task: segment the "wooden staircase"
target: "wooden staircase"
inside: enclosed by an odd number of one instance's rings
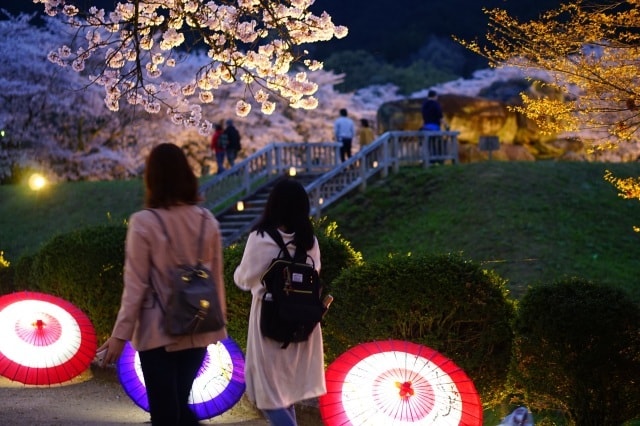
[[[255,224],[259,221],[267,202],[270,193],[273,187],[281,178],[281,176],[270,181],[251,194],[241,200],[243,207],[242,211],[238,209],[238,202],[215,216],[220,224],[223,241],[223,246],[226,247],[241,240],[246,237]],[[316,174],[305,174],[301,175],[297,175],[293,178],[297,180],[304,186],[314,181],[320,175]]]
[[[288,174],[295,172],[295,179],[299,180],[309,195],[311,216],[319,220],[323,211],[354,190],[364,191],[370,179],[384,179],[391,172],[397,172],[401,166],[415,166],[430,167],[434,162],[458,164],[457,132],[413,131],[391,131],[385,133],[344,162],[339,161],[339,144],[334,142],[272,143],[200,185],[200,194],[203,200],[203,206],[211,210],[220,222],[224,247],[240,243],[259,220],[274,184]],[[237,209],[241,201],[244,208]]]

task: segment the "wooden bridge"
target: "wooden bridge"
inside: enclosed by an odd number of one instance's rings
[[[213,211],[220,222],[225,247],[232,244],[246,235],[259,219],[272,186],[284,176],[294,176],[305,186],[311,202],[311,214],[316,218],[320,218],[324,210],[355,189],[364,190],[371,179],[383,179],[391,172],[397,172],[400,167],[421,165],[426,168],[435,163],[458,163],[458,153],[457,132],[411,131],[390,131],[382,135],[344,162],[340,162],[340,143],[330,142],[306,143],[272,143],[201,185],[200,192],[204,200],[203,205]]]

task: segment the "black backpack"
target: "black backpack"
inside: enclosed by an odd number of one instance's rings
[[[291,343],[306,341],[317,325],[321,320],[325,310],[321,300],[322,287],[319,277],[312,260],[303,248],[297,248],[293,258],[291,256],[279,232],[275,229],[266,231],[281,248],[278,257],[274,258],[261,278],[262,283],[267,291],[263,294],[260,322],[261,333],[266,337],[282,343],[282,348],[286,348]]]

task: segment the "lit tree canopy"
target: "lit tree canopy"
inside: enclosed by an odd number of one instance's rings
[[[500,9],[484,10],[490,19],[486,43],[460,41],[471,50],[487,58],[492,66],[510,65],[533,71],[544,71],[550,78],[549,84],[558,87],[565,95],[563,100],[549,98],[539,99],[523,96],[523,106],[520,110],[537,121],[542,128],[551,132],[592,130],[601,139],[616,144],[620,141],[638,141],[640,133],[640,0],[604,0],[608,4],[595,4],[580,0],[575,0],[540,16],[538,20],[527,22],[520,22]],[[601,144],[604,148],[612,144]]]
[[[261,113],[271,114],[276,106],[271,94],[283,99],[294,108],[314,109],[318,100],[313,96],[318,86],[307,78],[307,72],[322,68],[321,62],[307,58],[302,45],[346,36],[347,28],[334,25],[326,11],[317,17],[308,10],[315,0],[239,0],[235,1],[167,0],[131,0],[116,4],[111,13],[93,6],[85,12],[63,0],[32,0],[44,4],[46,13],[51,16],[62,15],[75,31],[67,44],[49,53],[49,60],[62,66],[71,66],[75,71],[88,74],[91,82],[104,87],[106,106],[113,111],[119,110],[122,101],[141,106],[148,112],[157,113],[165,106],[173,122],[191,127],[199,126],[203,135],[210,132],[211,124],[202,118],[201,104],[214,102],[214,92],[226,84],[243,81],[246,89],[246,97],[236,102],[236,115],[248,116],[253,103],[260,105]],[[191,81],[183,84],[164,81],[161,76],[169,68],[179,69],[190,49],[201,45],[206,47],[209,62],[197,70]],[[292,70],[294,63],[299,64],[299,70]],[[89,60],[96,57],[101,59],[96,62]]]
[[[46,175],[49,181],[125,179],[141,175],[148,152],[159,142],[171,142],[183,147],[197,174],[215,170],[215,161],[209,148],[211,133],[202,136],[200,127],[173,124],[165,114],[140,114],[140,107],[123,102],[119,111],[113,113],[103,106],[104,88],[98,85],[87,85],[86,76],[67,67],[63,68],[47,61],[47,53],[68,41],[67,25],[59,19],[47,17],[42,21],[35,16],[25,14],[0,20],[0,54],[9,60],[0,62],[0,174],[0,183],[18,182],[24,171],[35,170]],[[346,107],[353,118],[368,118],[373,124],[379,104],[399,98],[395,86],[374,86],[351,93],[339,93],[334,88],[344,77],[324,70],[309,72],[310,77],[319,87],[314,95],[318,100],[318,107],[312,110],[290,108],[284,98],[274,97],[277,108],[271,115],[253,114],[234,120],[242,136],[241,159],[273,142],[310,142],[331,141],[333,137],[333,122],[339,109]],[[241,81],[223,86],[216,94],[216,102],[201,104],[201,117],[218,124],[234,117],[236,102],[246,96],[246,84]],[[163,81],[183,83],[209,62],[209,58],[202,49],[185,54],[180,69],[170,68],[162,74]]]

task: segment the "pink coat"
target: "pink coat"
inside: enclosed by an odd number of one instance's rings
[[[159,221],[150,211],[142,210],[135,213],[130,217],[126,240],[126,247],[124,277],[124,286],[119,313],[112,333],[113,337],[131,341],[134,348],[139,351],[162,347],[169,351],[174,351],[194,347],[205,347],[227,337],[226,327],[216,332],[193,334],[195,335],[176,337],[167,335],[162,328],[162,311],[150,287],[150,277],[153,281],[162,301],[168,299],[168,286],[161,284],[168,282],[170,269],[178,263],[193,262],[198,258],[198,241],[203,211],[207,216],[203,240],[203,262],[211,271],[217,284],[223,311],[226,319],[226,304],[223,274],[222,241],[218,222],[210,212],[197,206],[183,205],[165,209],[156,209],[164,221],[174,246],[169,247]]]

